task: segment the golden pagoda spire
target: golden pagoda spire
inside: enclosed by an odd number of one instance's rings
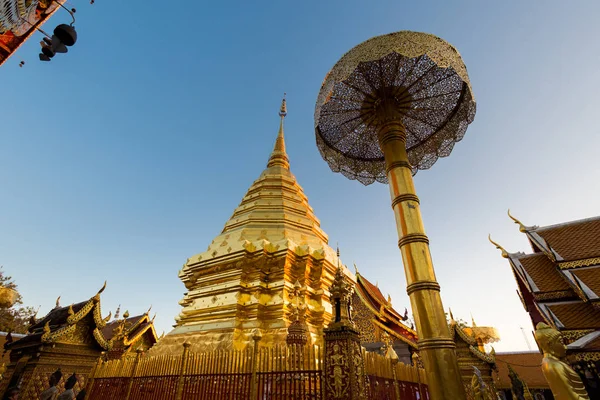
[[[267,167],[279,166],[284,168],[289,169],[289,160],[286,153],[284,137],[284,119],[287,114],[286,99],[284,94],[279,112],[280,120],[280,125],[275,145],[268,162]]]

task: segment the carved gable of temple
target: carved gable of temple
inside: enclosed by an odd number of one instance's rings
[[[526,235],[532,247],[532,253],[509,253],[496,244],[502,251],[503,257],[507,258],[517,283],[518,293],[525,309],[529,314],[534,327],[541,321],[561,331],[566,344],[568,357],[574,368],[581,375],[591,395],[595,387],[600,387],[600,319],[600,217],[589,218],[546,227],[526,226],[512,216],[511,217],[520,227],[520,231]],[[600,396],[600,390],[593,393]]]
[[[102,317],[100,293],[105,289],[106,284],[96,295],[86,301],[64,307],[60,306],[58,300],[55,308],[38,321],[33,321],[26,336],[5,344],[4,349],[10,352],[10,362],[0,388],[0,394],[9,387],[20,385],[21,389],[20,399],[38,399],[41,392],[48,388],[48,380],[51,374],[59,368],[66,374],[76,373],[78,381],[77,390],[84,387],[86,377],[97,362],[102,353],[113,358],[126,354],[133,349],[147,349],[158,341],[153,326],[153,321],[149,320],[147,314],[127,319],[125,324],[120,320],[109,323],[112,314]],[[118,326],[125,328],[119,331]]]
[[[176,320],[175,328],[152,350],[153,354],[181,352],[184,341],[192,343],[191,351],[196,352],[233,348],[242,349],[251,341],[252,334],[258,329],[262,335],[261,344],[267,346],[277,343],[285,343],[288,327],[292,321],[292,309],[287,305],[293,301],[294,284],[298,281],[302,288],[303,311],[299,318],[306,323],[311,343],[321,343],[323,330],[331,318],[331,308],[328,289],[332,282],[339,261],[335,251],[328,244],[328,237],[320,227],[320,223],[290,168],[284,140],[283,121],[287,112],[284,99],[280,112],[281,121],[275,145],[267,163],[267,167],[250,187],[219,235],[211,242],[205,251],[189,258],[178,275],[188,289],[180,303],[182,310]]]
[[[483,380],[487,386],[491,395],[495,395],[495,388],[493,376],[493,372],[497,370],[494,349],[489,353],[485,350],[484,345],[498,341],[499,337],[495,328],[487,327],[478,327],[474,322],[470,327],[455,321],[451,314],[451,318],[449,326],[451,335],[456,345],[456,350],[459,367],[467,395],[467,399],[475,399],[471,389],[471,385],[475,366],[480,372]]]
[[[401,362],[411,365],[411,355],[417,348],[417,335],[413,328],[406,325],[408,314],[406,310],[403,315],[398,312],[392,307],[391,299],[386,299],[377,286],[373,284],[357,271],[355,289],[352,300],[353,312],[353,319],[360,334],[361,345],[369,351],[381,352],[389,342],[393,347]]]

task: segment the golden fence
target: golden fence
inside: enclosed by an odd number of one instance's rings
[[[322,386],[323,348],[318,346],[291,345],[270,347],[248,348],[243,351],[220,351],[198,354],[190,353],[187,346],[181,356],[147,356],[140,353],[134,358],[99,362],[88,377],[87,400],[119,399],[124,400],[161,400],[165,399],[186,400],[240,400],[244,399],[301,400],[323,400]],[[377,354],[364,352],[366,389],[369,399],[407,400],[428,398],[424,370],[393,361]]]
[[[427,387],[427,378],[425,370],[390,359],[376,353],[366,352],[363,348],[363,357],[365,369],[367,399],[429,399],[429,395]]]

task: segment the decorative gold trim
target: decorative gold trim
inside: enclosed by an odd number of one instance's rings
[[[78,322],[83,318],[92,310],[94,306],[94,302],[90,299],[79,311],[71,315],[67,318],[67,323],[69,324],[73,324]]]
[[[561,270],[573,269],[574,268],[590,266],[600,264],[600,257],[596,257],[592,258],[584,259],[580,260],[563,262],[559,262],[558,265]]]
[[[158,338],[153,324],[149,324],[134,336],[131,338],[126,338],[123,342],[124,346],[128,346],[134,343],[140,338],[149,330],[151,330],[155,338],[159,339]]]
[[[575,354],[575,361],[600,361],[600,352],[589,352],[585,353],[579,353]]]
[[[496,363],[495,358],[493,354],[487,354],[482,352],[475,347],[471,345],[469,348],[470,352],[478,358],[483,361],[491,364],[495,364]]]
[[[111,350],[112,346],[112,343],[108,342],[104,337],[98,328],[94,328],[93,335],[99,345],[106,350]]]
[[[455,333],[457,333],[461,339],[465,341],[468,344],[472,346],[477,345],[477,341],[472,337],[466,334],[461,328],[454,320],[449,326],[450,330],[451,337],[455,339]]]
[[[533,294],[536,301],[540,301],[553,300],[559,299],[567,297],[577,297],[577,295],[574,291],[570,290],[565,290],[563,291],[545,292],[543,293]]]
[[[581,338],[595,331],[594,329],[589,329],[585,330],[575,330],[561,331],[563,338],[564,339],[569,342],[572,342]]]
[[[103,328],[106,324],[106,320],[102,317],[101,312],[101,307],[100,302],[96,302],[93,311],[93,317],[97,327],[99,328]]]
[[[54,342],[62,336],[74,333],[76,329],[76,325],[74,324],[62,328],[54,332],[49,332],[44,329],[45,333],[42,335],[41,340],[44,343],[50,343]]]
[[[398,247],[401,248],[406,245],[412,243],[424,243],[428,244],[429,242],[427,235],[420,233],[410,233],[405,235],[400,239],[398,241]]]

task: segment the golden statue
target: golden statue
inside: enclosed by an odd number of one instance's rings
[[[589,400],[590,398],[580,377],[569,365],[562,360],[566,355],[566,347],[563,342],[561,333],[557,330],[540,321],[536,327],[535,338],[540,348],[543,352],[542,370],[545,377],[556,400]]]

